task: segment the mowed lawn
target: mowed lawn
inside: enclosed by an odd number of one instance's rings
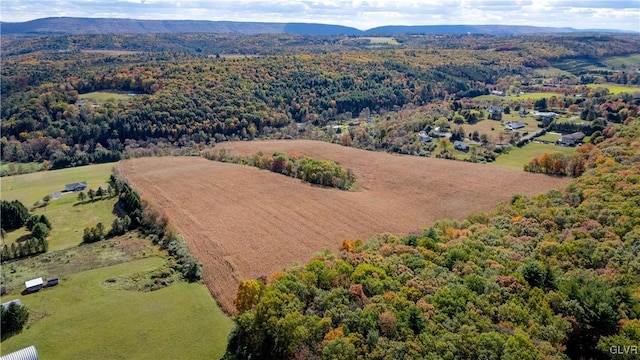
[[[39,172],[35,173],[4,177],[0,178],[0,191],[3,200],[19,200],[28,207],[46,195],[51,195],[64,189],[64,185],[75,182],[86,181],[88,188],[96,189],[100,186],[106,189],[108,180],[116,163],[107,163],[105,164],[90,165],[72,168]]]
[[[93,92],[79,95],[80,99],[91,100],[98,103],[103,103],[115,101],[121,101],[130,99],[131,97],[126,94],[110,92],[103,92],[99,91],[97,92]]]
[[[627,93],[640,92],[640,87],[634,87],[622,85],[614,84],[588,84],[587,87],[592,88],[604,88],[608,89],[609,93],[612,94]]]
[[[502,154],[491,164],[522,170],[525,164],[526,164],[533,158],[539,156],[545,152],[550,153],[561,153],[568,155],[575,151],[575,147],[565,147],[549,144],[531,142],[520,148],[516,147],[512,147],[507,154]]]
[[[50,250],[58,250],[78,246],[82,241],[83,229],[87,227],[93,227],[100,221],[108,231],[115,217],[113,213],[113,207],[117,199],[113,198],[96,200],[92,202],[88,200],[80,204],[77,199],[77,193],[66,193],[60,199],[50,201],[48,206],[35,209],[31,214],[44,214],[50,221],[52,228],[49,238]],[[107,182],[115,163],[110,163],[59,170],[47,171],[2,178],[2,200],[19,200],[28,207],[46,195],[50,195],[63,189],[65,184],[80,181],[87,181],[88,189],[96,190],[100,187],[107,189]],[[26,240],[30,234],[26,229],[22,228],[8,233],[4,243],[8,245],[19,240]]]
[[[218,359],[224,354],[228,336],[232,328],[232,320],[225,316],[202,284],[178,283],[153,292],[120,290],[105,280],[156,269],[167,261],[159,256],[117,265],[76,273],[61,281],[59,285],[30,295],[5,297],[1,301],[8,301],[17,298],[30,310],[30,321],[24,331],[2,342],[1,353],[6,354],[34,344],[41,359]]]

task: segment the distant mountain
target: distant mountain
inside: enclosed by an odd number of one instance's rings
[[[614,30],[581,30],[570,28],[562,28],[527,26],[511,25],[431,25],[409,26],[383,26],[363,31],[352,27],[324,24],[300,23],[235,22],[229,21],[175,20],[147,20],[108,18],[89,18],[55,17],[16,23],[6,22],[0,22],[0,30],[2,34],[17,34],[30,35],[53,34],[92,34],[125,33],[137,34],[146,33],[219,33],[242,34],[291,34],[314,35],[387,35],[406,33],[413,33],[436,34],[440,33],[459,34],[493,34],[497,35],[508,34],[557,33],[578,32],[621,32]]]
[[[513,35],[522,34],[545,33],[555,33],[582,32],[583,30],[568,28],[540,27],[533,26],[511,25],[428,25],[426,26],[385,26],[373,28],[365,31],[368,34],[393,34],[410,33],[433,34],[443,33],[454,34],[485,34],[504,35],[508,34]]]

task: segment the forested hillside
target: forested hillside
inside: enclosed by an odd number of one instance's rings
[[[195,149],[221,141],[262,137],[323,137],[324,126],[330,121],[347,120],[364,113],[384,114],[408,106],[436,104],[447,111],[450,105],[443,101],[482,94],[509,78],[522,82],[535,68],[548,65],[551,60],[579,56],[603,57],[640,51],[638,38],[626,36],[568,36],[551,35],[515,38],[505,37],[446,37],[425,48],[386,50],[333,51],[315,54],[296,54],[233,58],[206,57],[185,52],[154,52],[134,53],[102,52],[41,52],[2,57],[2,160],[13,162],[46,161],[55,168],[115,160],[130,152],[158,153],[172,148]],[[73,44],[95,41],[113,46],[131,41],[137,44],[142,42],[124,34],[77,37],[28,38],[25,42],[55,46],[62,41],[65,49]],[[313,43],[327,44],[324,37],[274,37],[272,41],[297,41],[313,49]],[[635,85],[640,79],[636,73],[630,72],[618,81]],[[163,43],[165,35],[152,34],[148,44]],[[427,116],[432,123],[443,113],[430,111]],[[187,35],[186,39],[207,40],[203,35]],[[244,41],[259,44],[259,38],[247,37]],[[3,54],[6,50],[5,41],[16,45],[16,41],[3,39]],[[303,52],[306,47],[294,48],[294,52]],[[91,96],[102,96],[103,100],[94,100]]]
[[[379,236],[366,241],[345,239],[340,253],[323,252],[308,264],[296,265],[265,280],[247,280],[240,285],[235,303],[239,313],[236,318],[237,326],[228,345],[226,359],[455,359],[607,359],[615,349],[615,358],[635,360],[640,330],[640,121],[633,119],[611,128],[603,142],[583,149],[587,158],[587,171],[567,188],[530,198],[516,195],[490,213],[475,213],[463,221],[442,220],[423,230],[406,236]]]

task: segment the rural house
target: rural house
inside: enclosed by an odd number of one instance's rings
[[[575,132],[575,133],[563,135],[559,141],[559,144],[563,146],[575,146],[584,139],[585,135],[583,132]]]
[[[82,181],[82,182],[67,184],[65,186],[64,192],[80,191],[84,190],[87,186],[87,185],[86,181]]]
[[[469,146],[467,143],[460,141],[455,141],[454,144],[454,148],[461,151],[465,151],[465,152],[469,150]]]
[[[550,121],[554,119],[558,114],[557,114],[553,112],[538,112],[537,115],[539,120],[542,121]]]
[[[0,360],[38,360],[39,358],[38,354],[34,345],[30,346],[22,349],[2,356]]]
[[[527,125],[526,124],[521,122],[508,122],[505,124],[505,128],[508,130],[515,130],[523,128]]]

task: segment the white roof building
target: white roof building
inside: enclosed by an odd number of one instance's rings
[[[43,284],[43,278],[40,277],[35,279],[29,280],[25,282],[25,286],[26,288],[30,288],[40,286],[44,285]]]

